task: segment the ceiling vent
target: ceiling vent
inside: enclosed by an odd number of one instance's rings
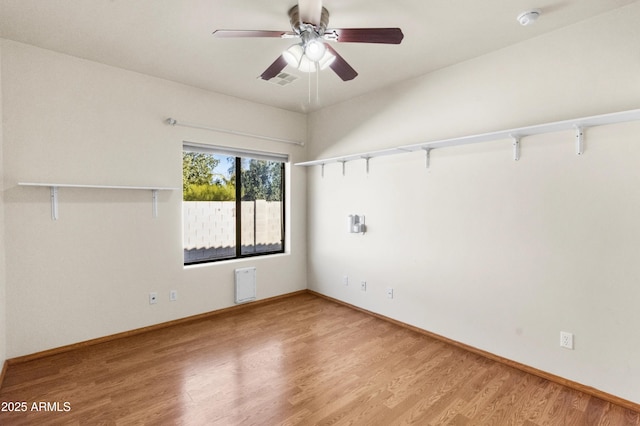
[[[274,77],[268,80],[264,80],[279,86],[285,86],[295,81],[298,77],[294,75],[286,73],[287,72],[281,72]]]

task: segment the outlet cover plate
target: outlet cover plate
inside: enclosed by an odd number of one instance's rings
[[[561,331],[560,334],[560,346],[567,349],[573,350],[574,348],[574,336],[572,333],[568,332]]]
[[[367,289],[367,285],[366,281],[361,281],[361,289],[362,291],[366,291]]]
[[[158,297],[156,292],[153,292],[149,293],[149,304],[156,304],[157,302],[157,297]]]

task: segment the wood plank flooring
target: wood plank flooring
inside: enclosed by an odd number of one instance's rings
[[[64,424],[113,425],[399,425],[640,425],[640,414],[506,366],[388,322],[310,294],[301,294],[278,301],[72,351],[10,366],[0,393],[0,403],[27,402],[26,412],[0,412],[0,425],[60,425]]]

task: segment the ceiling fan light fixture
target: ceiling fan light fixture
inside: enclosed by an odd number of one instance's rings
[[[304,53],[307,58],[313,62],[317,62],[321,60],[325,54],[327,49],[324,43],[316,39],[312,39],[307,42],[304,49]]]
[[[300,66],[304,53],[303,47],[299,44],[294,44],[282,53],[282,55],[287,63],[289,65],[296,68]]]
[[[318,63],[320,70],[324,70],[330,66],[335,60],[336,56],[332,54],[329,50],[325,50],[325,54],[323,56],[318,62]]]
[[[318,67],[318,63],[314,61],[309,60],[306,55],[304,56],[303,56],[297,69],[303,72],[310,73],[316,72]]]
[[[318,69],[323,70],[329,67],[336,58],[336,56],[331,53],[321,41],[313,40],[307,43],[306,47],[301,44],[295,44],[283,51],[282,56],[288,65],[297,69],[300,71],[309,73],[316,72]],[[323,54],[317,59],[313,59],[321,52]],[[309,46],[311,43],[311,49]],[[311,56],[307,53],[311,53]]]

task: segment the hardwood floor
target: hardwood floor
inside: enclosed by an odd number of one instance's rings
[[[26,402],[26,412],[0,412],[0,425],[116,424],[189,425],[394,425],[399,424],[436,425],[640,425],[640,414],[498,363],[399,326],[310,294],[302,294],[270,303],[80,349],[9,366],[0,395],[5,410],[9,403]]]

